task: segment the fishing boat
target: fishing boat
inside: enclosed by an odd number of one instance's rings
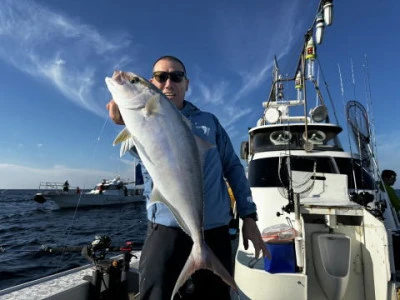
[[[328,107],[329,91],[322,92],[315,75],[316,46],[321,44],[324,27],[332,22],[332,1],[325,0],[320,3],[317,15],[306,34],[296,69],[289,78],[281,74],[276,59],[270,94],[266,102],[262,102],[261,117],[248,132],[248,139],[241,144],[240,155],[247,163],[246,170],[253,197],[258,209],[258,226],[272,259],[255,257],[254,248],[244,249],[241,234],[234,258],[234,278],[239,288],[239,295],[232,293],[232,299],[261,299],[358,300],[400,300],[400,226],[399,219],[382,184],[379,167],[374,154],[368,115],[363,105],[356,101],[349,101],[345,108],[349,131],[357,142],[352,151],[345,151],[338,137],[343,130]],[[42,288],[47,291],[43,298],[60,299],[90,299],[113,286],[109,280],[102,284],[97,279],[100,271],[111,277],[111,273],[97,261],[96,265],[83,269],[88,273],[82,274],[80,268],[0,291],[0,297],[6,299],[24,299],[22,295],[31,295]],[[140,252],[130,257],[130,264],[119,268],[122,274],[117,281],[124,282],[124,289],[133,298],[139,294],[137,265]],[[289,87],[295,91],[294,96],[284,97]],[[82,280],[91,273],[91,281]],[[68,285],[62,281],[73,282]]]
[[[259,120],[248,132],[249,139],[241,144],[241,157],[247,161],[246,169],[254,200],[258,209],[258,226],[272,258],[255,258],[253,249],[244,250],[241,239],[236,253],[234,278],[240,289],[240,299],[325,299],[330,300],[399,299],[400,273],[399,220],[386,192],[380,188],[381,182],[379,166],[374,154],[368,113],[360,102],[348,101],[345,106],[349,132],[354,138],[353,151],[345,151],[338,138],[343,129],[328,110],[329,90],[324,95],[316,77],[316,45],[321,44],[324,27],[332,22],[332,1],[321,1],[317,16],[306,34],[296,69],[289,78],[281,74],[276,59],[271,91],[267,100],[262,103],[263,111]],[[291,96],[289,88],[294,91]]]
[[[104,179],[100,182],[90,191],[84,193],[77,187],[66,187],[65,183],[51,182],[41,182],[39,186],[39,190],[35,195],[33,199],[39,203],[43,203],[49,200],[54,202],[61,208],[70,208],[94,206],[103,206],[119,204],[125,204],[137,202],[145,202],[145,198],[143,195],[143,186],[134,184],[136,182],[124,182],[118,175],[116,178],[109,180]]]

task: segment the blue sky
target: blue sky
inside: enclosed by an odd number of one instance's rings
[[[241,141],[247,140],[247,128],[254,125],[263,112],[261,104],[267,98],[270,88],[272,63],[275,54],[283,72],[293,75],[304,34],[315,16],[318,1],[268,0],[259,1],[213,0],[196,1],[60,0],[1,0],[0,5],[0,127],[0,188],[37,188],[40,181],[63,181],[67,178],[71,185],[90,188],[101,179],[117,176],[131,179],[133,175],[132,159],[129,155],[119,158],[119,148],[111,146],[115,137],[122,128],[109,120],[105,105],[111,97],[105,86],[104,78],[111,75],[114,69],[128,70],[149,78],[153,61],[160,56],[170,54],[177,56],[185,62],[191,84],[186,98],[202,109],[215,113],[227,130],[238,153]],[[400,81],[398,51],[400,47],[399,20],[400,2],[396,0],[368,0],[336,1],[334,3],[334,18],[332,26],[326,28],[324,42],[316,49],[341,122],[343,122],[343,101],[356,99],[365,105],[366,93],[365,79],[368,74],[372,105],[371,114],[373,121],[380,169],[390,168],[400,172],[399,135],[398,119],[400,102],[398,94]],[[344,88],[344,96],[340,90],[338,66],[341,70]],[[345,133],[341,139],[345,146],[348,138]],[[356,84],[352,83],[352,65]]]

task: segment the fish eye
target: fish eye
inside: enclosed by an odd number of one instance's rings
[[[137,83],[141,80],[137,77],[133,77],[129,79],[129,82],[133,84]]]

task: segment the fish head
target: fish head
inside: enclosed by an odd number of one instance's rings
[[[134,73],[130,72],[126,72],[118,70],[114,72],[112,77],[106,77],[105,80],[107,87],[111,94],[114,100],[117,104],[119,108],[136,109],[143,107],[148,97],[161,92],[153,84],[144,78]]]

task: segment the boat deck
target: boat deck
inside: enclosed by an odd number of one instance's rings
[[[83,266],[62,272],[22,284],[2,290],[0,292],[0,298],[3,300],[24,300],[28,299],[35,300],[41,299],[74,300],[84,300],[88,299],[90,282],[83,279],[86,276],[91,276],[94,268],[94,264],[89,264]],[[138,290],[137,284],[138,280],[138,263],[140,256],[140,252],[131,252],[138,258],[132,260],[130,266],[130,270],[127,275],[129,299],[134,299],[135,292]],[[122,258],[122,256],[118,256],[114,258]]]

